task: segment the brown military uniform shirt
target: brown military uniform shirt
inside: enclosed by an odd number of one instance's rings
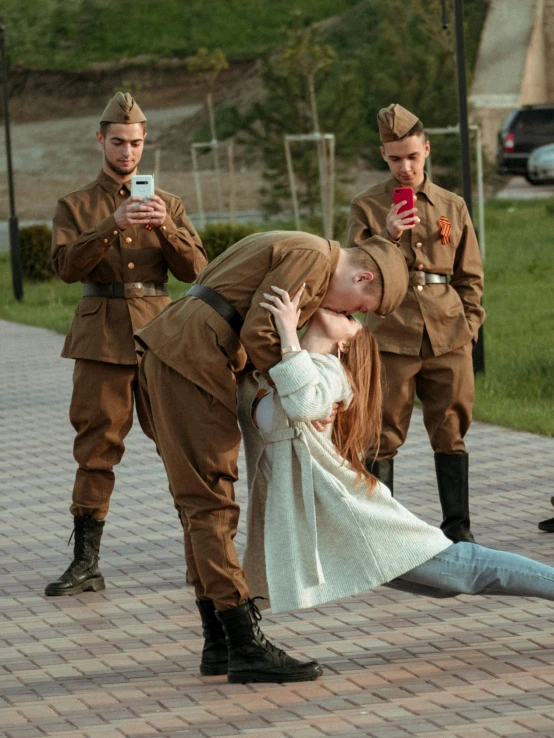
[[[144,282],[167,283],[169,269],[175,277],[186,282],[193,281],[208,262],[200,238],[185,213],[181,199],[157,188],[156,192],[166,204],[167,214],[163,226],[148,230],[144,225],[128,227],[125,231],[120,231],[112,215],[130,194],[128,183],[120,185],[102,170],[95,181],[59,200],[53,222],[52,260],[57,275],[66,283],[83,282],[117,283]],[[160,312],[171,300],[166,296],[127,298],[85,297],[78,304],[62,353],[62,357],[95,360],[118,364],[137,364],[137,358],[133,333]]]
[[[258,370],[265,372],[280,360],[280,342],[271,312],[259,306],[264,292],[271,293],[271,286],[281,287],[293,296],[304,282],[306,286],[301,302],[301,326],[313,314],[322,301],[339,259],[340,243],[300,232],[276,231],[247,236],[207,266],[196,282],[215,290],[240,313],[244,320],[240,340],[223,318],[201,299],[187,296],[174,302],[138,333],[137,340],[171,368],[215,397],[227,408],[236,413],[236,375],[244,370],[249,359]]]
[[[480,302],[483,289],[483,269],[477,238],[466,206],[462,198],[435,185],[426,176],[423,185],[417,196],[416,204],[420,221],[413,229],[405,231],[400,238],[400,247],[406,259],[408,269],[428,272],[450,276],[450,283],[428,284],[419,289],[411,282],[405,299],[396,311],[382,319],[368,314],[367,322],[378,341],[380,350],[399,354],[419,355],[425,328],[435,356],[439,356],[476,339],[485,314]],[[346,246],[356,246],[372,235],[382,233],[386,225],[386,217],[393,200],[393,188],[401,186],[393,177],[384,182],[368,189],[360,194],[352,201],[346,236]],[[438,219],[445,216],[452,225],[448,243],[442,244]]]

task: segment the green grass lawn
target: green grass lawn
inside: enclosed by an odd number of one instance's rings
[[[487,237],[485,307],[487,314],[484,330],[486,372],[477,376],[474,419],[554,437],[554,263],[552,255],[554,248],[553,229],[554,219],[544,202],[504,202],[488,202],[486,210]],[[81,284],[67,285],[55,280],[45,283],[24,283],[24,301],[20,305],[12,297],[11,278],[8,255],[2,254],[0,258],[0,318],[66,333],[81,292]],[[187,286],[172,278],[169,287],[172,298],[179,297]]]
[[[25,281],[24,286],[24,297],[21,303],[17,302],[13,297],[12,284],[9,255],[0,253],[0,319],[7,320],[50,329],[60,333],[66,333],[69,329],[75,308],[82,294],[82,284],[65,284],[55,278],[50,281],[37,283]],[[170,296],[174,299],[180,296],[188,286],[170,276],[169,285]]]
[[[552,256],[554,215],[544,202],[504,202],[488,203],[486,225],[487,230],[486,283],[484,301],[487,317],[484,326],[486,372],[477,376],[475,419],[517,429],[554,436],[554,265]]]
[[[197,52],[202,47],[212,50],[220,47],[231,60],[257,57],[278,45],[281,40],[280,28],[288,22],[292,11],[302,11],[310,22],[317,22],[345,11],[357,4],[359,0],[282,0],[275,2],[252,0],[148,0],[138,3],[131,0],[93,0],[64,3],[57,0],[28,0],[23,3],[10,0],[3,2],[2,16],[11,44],[8,49],[10,63],[15,61],[45,68],[65,68],[80,69],[92,63],[136,57],[159,58],[184,58]]]

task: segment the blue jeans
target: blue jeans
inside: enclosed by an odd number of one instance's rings
[[[452,597],[459,594],[510,595],[541,598],[554,601],[554,568],[519,555],[464,542],[461,542],[450,546],[426,562],[387,584],[391,588],[432,597]]]

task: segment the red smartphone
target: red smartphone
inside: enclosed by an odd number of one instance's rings
[[[413,209],[415,207],[414,194],[414,190],[410,187],[399,187],[393,189],[393,201],[395,205],[403,201],[408,203],[399,209],[398,213]]]

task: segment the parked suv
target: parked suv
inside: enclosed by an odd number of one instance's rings
[[[554,143],[554,104],[542,104],[540,105],[530,105],[515,109],[509,113],[498,135],[497,170],[500,173],[520,174],[528,178],[527,164],[530,153],[536,148],[545,144]]]

